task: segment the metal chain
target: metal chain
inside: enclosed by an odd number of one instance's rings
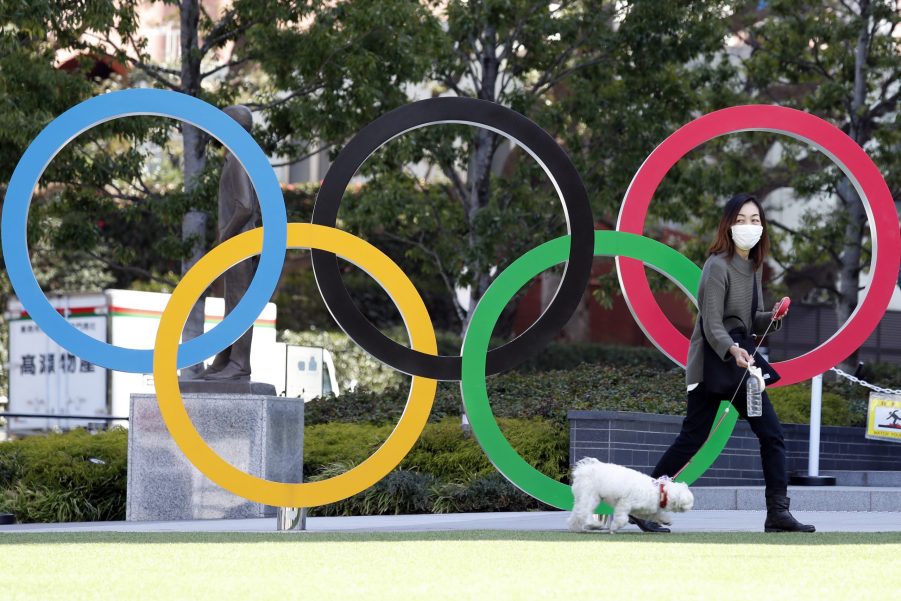
[[[843,371],[840,369],[834,367],[830,369],[840,376],[854,383],[865,387],[880,393],[884,394],[901,395],[901,390],[897,390],[880,387],[869,383]]]

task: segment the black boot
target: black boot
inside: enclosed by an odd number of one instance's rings
[[[665,527],[654,521],[650,520],[644,520],[631,515],[629,515],[629,523],[638,526],[643,532],[668,533],[672,531],[669,528]]]
[[[790,499],[784,494],[772,494],[766,496],[767,514],[765,522],[765,532],[815,532],[815,527],[811,525],[802,524],[793,517],[789,511]]]

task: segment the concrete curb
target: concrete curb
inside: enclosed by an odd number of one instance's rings
[[[293,531],[278,533],[283,536],[303,536],[308,533],[350,533],[373,534],[392,532],[462,532],[467,531],[566,532],[566,522],[569,512],[553,511],[547,512],[473,513],[467,514],[331,517],[308,518],[306,531]],[[66,533],[276,533],[276,518],[256,518],[251,519],[186,521],[178,522],[103,522],[71,524],[23,524],[12,526],[0,526],[0,538],[9,534]],[[818,532],[901,532],[901,512],[855,512],[793,511],[797,520],[815,525]],[[741,510],[702,510],[674,515],[673,533],[710,532],[762,532],[766,512]],[[642,533],[634,526],[626,526],[621,533],[647,536],[653,539],[663,535]]]
[[[791,499],[791,509],[807,511],[872,511],[897,512],[901,511],[901,488],[891,487],[859,486],[831,486],[827,487],[789,487],[788,495]],[[691,487],[695,498],[695,510],[761,510],[765,509],[764,487]]]

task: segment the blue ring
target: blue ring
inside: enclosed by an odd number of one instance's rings
[[[224,349],[241,336],[255,321],[271,298],[280,277],[287,246],[287,219],[284,201],[278,181],[266,156],[249,133],[223,112],[202,100],[173,91],[153,89],[131,89],[97,96],[72,107],[48,124],[33,141],[22,156],[10,180],[0,220],[0,235],[10,281],[23,307],[48,336],[72,353],[99,366],[125,372],[151,373],[153,351],[120,347],[97,340],[74,328],[52,307],[35,279],[27,251],[27,216],[33,191],[47,166],[62,147],[84,131],[106,121],[125,116],[150,115],[174,118],[202,129],[222,142],[242,164],[249,176],[260,201],[262,217],[265,225],[260,261],[247,292],[232,312],[210,331],[180,345],[177,364],[180,368],[196,364]]]

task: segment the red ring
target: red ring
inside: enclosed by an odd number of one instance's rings
[[[783,378],[776,386],[793,384],[827,371],[860,347],[877,326],[891,300],[901,264],[901,234],[892,196],[879,170],[862,148],[840,130],[822,119],[804,112],[783,107],[766,105],[748,105],[728,108],[705,115],[685,125],[670,136],[651,153],[633,178],[622,204],[617,225],[619,231],[642,234],[649,204],[662,179],[674,164],[692,149],[714,137],[742,131],[767,131],[788,135],[813,145],[832,159],[856,186],[868,215],[872,239],[873,275],[863,300],[849,318],[832,337],[804,355],[773,365]],[[674,361],[684,366],[687,360],[689,341],[673,326],[653,297],[642,262],[632,259],[616,257],[621,289],[632,314],[653,343]]]

